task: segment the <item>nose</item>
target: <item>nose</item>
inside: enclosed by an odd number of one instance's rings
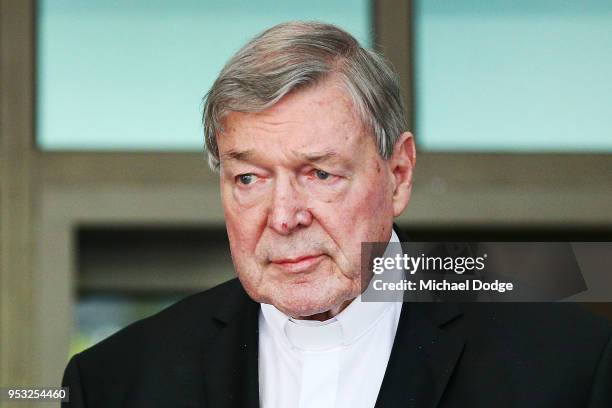
[[[284,235],[290,235],[296,228],[308,226],[312,223],[312,213],[307,209],[306,202],[306,198],[300,188],[296,181],[288,177],[279,176],[275,183],[269,216],[269,227],[279,234]]]

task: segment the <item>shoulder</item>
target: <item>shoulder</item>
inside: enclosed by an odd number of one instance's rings
[[[491,372],[506,373],[509,378],[521,378],[521,381],[539,383],[543,389],[558,383],[573,383],[576,390],[588,390],[591,386],[597,370],[604,365],[612,367],[612,363],[607,356],[612,346],[612,326],[609,321],[594,315],[578,304],[560,303],[476,303],[462,306],[464,314],[461,318],[449,323],[449,330],[459,333],[465,340],[465,367],[473,371]]]
[[[105,367],[111,368],[115,364],[132,362],[136,365],[149,361],[168,359],[194,351],[200,347],[207,338],[215,333],[216,326],[214,316],[229,306],[236,306],[241,302],[249,301],[238,279],[233,279],[213,288],[188,297],[174,304],[154,315],[133,323],[97,344],[78,354],[79,364],[83,366],[89,366],[96,367],[96,372]]]
[[[111,406],[175,406],[185,402],[202,401],[201,370],[201,359],[209,341],[218,331],[220,323],[216,319],[226,313],[239,313],[242,305],[256,305],[245,293],[238,280],[234,279],[209,290],[189,297],[148,318],[136,322],[97,344],[73,357],[65,370],[62,385],[70,387],[70,406],[106,407]]]
[[[441,328],[444,332],[460,337],[465,340],[466,352],[473,352],[475,357],[488,355],[495,356],[503,356],[505,352],[509,358],[523,356],[533,361],[554,358],[555,362],[562,358],[586,361],[590,358],[595,359],[600,355],[612,337],[612,325],[609,321],[586,310],[582,305],[570,303],[526,303],[512,302],[500,303],[474,302],[472,303],[432,303],[410,304],[409,308],[420,310],[434,321],[443,321]]]
[[[461,306],[465,313],[466,327],[476,331],[481,331],[485,332],[498,331],[502,332],[513,338],[518,337],[528,338],[530,342],[537,340],[543,340],[569,343],[585,340],[593,340],[597,338],[606,339],[612,335],[612,324],[604,318],[594,315],[578,304],[566,303],[512,303],[481,303],[465,304]]]

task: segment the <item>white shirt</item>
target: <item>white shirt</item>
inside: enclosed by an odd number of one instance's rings
[[[375,405],[392,348],[403,302],[362,302],[360,295],[335,317],[326,321],[298,320],[290,318],[271,305],[262,303],[259,319],[259,382],[260,402],[261,408],[371,408]],[[400,242],[394,230],[390,242]]]

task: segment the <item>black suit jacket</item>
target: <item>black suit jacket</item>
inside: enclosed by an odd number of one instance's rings
[[[573,407],[612,408],[612,328],[609,323],[593,316],[570,304],[481,303],[463,304],[441,303],[404,303],[393,348],[376,404],[376,408],[401,407]],[[65,371],[63,385],[70,387],[70,401],[64,407],[198,407],[203,408],[258,407],[258,323],[259,305],[248,297],[238,280],[234,279],[208,291],[189,297],[153,316],[133,324],[71,359]]]

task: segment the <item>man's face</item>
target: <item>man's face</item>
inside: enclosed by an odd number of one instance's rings
[[[389,241],[394,213],[393,197],[396,184],[390,164],[379,156],[373,137],[363,126],[342,86],[329,79],[313,87],[291,93],[270,108],[260,113],[230,113],[224,120],[224,132],[218,136],[221,165],[221,192],[232,256],[239,279],[247,292],[255,301],[272,304],[285,313],[295,317],[305,317],[336,309],[360,293],[360,251],[362,242]]]

